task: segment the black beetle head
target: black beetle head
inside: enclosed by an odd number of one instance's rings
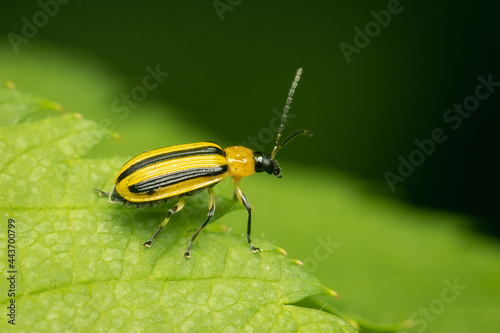
[[[260,152],[255,152],[255,172],[261,172],[265,171],[265,172],[278,178],[281,178],[280,168],[277,161],[274,159],[272,159],[270,155],[266,153]]]

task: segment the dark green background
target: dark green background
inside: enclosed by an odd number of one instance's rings
[[[386,9],[388,1],[300,1],[242,1],[220,19],[211,1],[143,1],[72,1],[59,7],[59,12],[25,45],[20,46],[20,53],[29,53],[34,47],[59,48],[99,63],[111,75],[124,77],[124,94],[141,82],[146,73],[145,66],[159,67],[170,74],[160,86],[148,94],[147,102],[161,101],[183,110],[178,116],[215,136],[200,138],[193,134],[193,140],[217,140],[223,145],[238,144],[268,125],[274,107],[281,110],[297,67],[305,69],[291,109],[297,116],[286,129],[287,133],[299,128],[310,128],[316,136],[313,140],[299,139],[282,151],[280,159],[322,165],[373,181],[380,193],[405,199],[421,205],[460,211],[483,218],[482,230],[498,232],[498,131],[500,90],[479,105],[479,109],[454,132],[442,120],[444,111],[474,92],[478,75],[487,76],[491,73],[495,81],[500,81],[498,66],[499,7],[495,2],[419,1],[401,1],[402,12],[392,16],[390,23],[348,64],[339,47],[340,42],[353,43],[355,26],[362,28],[373,19],[369,11]],[[445,129],[449,138],[392,194],[383,177],[385,171],[397,172],[398,155],[407,156],[415,148],[414,139],[427,139],[437,126]],[[34,0],[28,3],[4,2],[0,6],[2,40],[7,41],[7,32],[21,33],[22,17],[31,18],[41,8]],[[145,139],[141,142],[130,142],[118,123],[116,130],[122,134],[127,144],[116,145],[117,153],[129,156],[151,147],[147,128],[137,127],[135,132]],[[110,111],[101,117],[116,119],[117,115]],[[168,146],[180,142],[155,143]],[[141,105],[131,112],[142,113]],[[47,98],[59,99],[44,93]],[[66,83],[61,82],[61,93]],[[92,96],[82,96],[82,101]]]

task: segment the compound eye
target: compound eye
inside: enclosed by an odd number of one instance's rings
[[[274,165],[270,159],[265,158],[265,159],[262,160],[262,167],[265,172],[269,174],[272,174],[274,170]]]

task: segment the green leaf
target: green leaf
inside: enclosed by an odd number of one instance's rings
[[[4,93],[0,95],[0,105],[2,105],[2,117],[0,117],[0,127],[16,124],[29,121],[33,119],[38,119],[43,116],[45,111],[62,111],[62,107],[58,104],[51,101],[38,98],[22,93],[15,89],[15,85],[11,82],[7,81],[3,89]]]
[[[207,197],[202,195],[187,198],[186,208],[174,216],[150,250],[140,245],[154,233],[166,214],[168,205],[147,209],[127,208],[97,196],[93,191],[94,187],[110,189],[115,175],[126,159],[87,159],[82,157],[108,134],[94,122],[73,114],[29,121],[27,117],[54,104],[35,98],[12,89],[2,88],[0,92],[0,123],[4,125],[0,133],[0,187],[2,228],[0,239],[1,244],[7,244],[7,220],[15,220],[15,260],[10,267],[6,251],[1,252],[0,270],[3,277],[15,271],[16,328],[25,331],[171,331],[296,331],[355,332],[354,328],[338,317],[327,312],[298,306],[293,304],[314,295],[335,295],[332,291],[271,243],[255,237],[254,242],[264,250],[256,255],[251,252],[244,236],[231,233],[216,225],[209,226],[194,242],[191,260],[182,257],[190,237],[206,216],[208,205]],[[233,200],[217,196],[217,218],[239,207]],[[5,291],[13,287],[5,277],[0,284],[0,305],[5,310],[12,300]],[[0,331],[13,328],[4,318],[0,322]]]

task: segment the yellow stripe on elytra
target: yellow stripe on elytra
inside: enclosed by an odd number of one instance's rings
[[[120,183],[124,183],[128,186],[133,185],[145,180],[160,176],[166,175],[173,172],[181,171],[193,168],[208,167],[208,168],[222,166],[227,164],[225,157],[218,155],[201,155],[199,156],[191,156],[173,160],[170,160],[159,163],[140,169],[123,179]]]
[[[180,182],[157,190],[152,194],[130,192],[129,186],[134,185],[143,181],[156,177],[164,176],[170,173],[196,168],[212,168],[227,165],[227,161],[224,156],[217,154],[199,155],[164,161],[138,170],[129,175],[115,185],[117,192],[127,200],[134,202],[145,202],[164,199],[171,197],[175,197],[210,185],[218,182],[227,177],[229,171],[217,176],[206,176]]]
[[[151,150],[143,153],[133,158],[126,163],[121,169],[118,174],[119,175],[124,171],[134,164],[151,157],[168,153],[179,151],[204,147],[208,146],[218,148],[222,150],[220,146],[212,142],[197,142],[199,143],[194,143],[178,145]]]

